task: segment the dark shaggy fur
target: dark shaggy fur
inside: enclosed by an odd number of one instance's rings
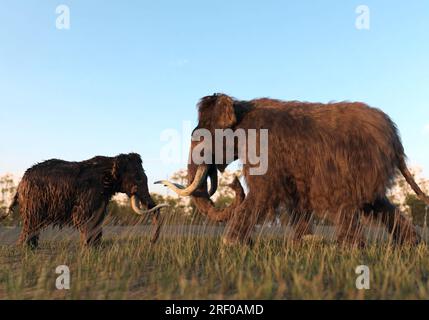
[[[100,241],[102,233],[101,226],[106,213],[107,204],[113,195],[118,192],[125,192],[128,196],[136,195],[139,200],[150,208],[155,206],[149,194],[147,184],[147,178],[144,172],[140,155],[133,154],[122,154],[116,157],[108,157],[98,156],[82,162],[70,162],[54,159],[38,164],[27,170],[18,187],[17,192],[11,207],[11,209],[18,204],[23,221],[23,227],[19,242],[36,247],[40,231],[46,226],[51,225],[60,227],[67,226],[74,226],[81,232],[82,240],[88,244],[95,244]]]
[[[261,219],[281,205],[288,207],[290,212],[294,212],[293,224],[297,227],[295,235],[298,239],[307,231],[311,214],[325,217],[336,223],[341,227],[338,235],[340,240],[362,239],[357,233],[359,229],[359,213],[381,217],[398,242],[407,241],[415,242],[418,238],[411,225],[387,199],[386,192],[391,185],[398,170],[402,173],[420,198],[429,205],[429,198],[421,191],[406,167],[404,151],[396,126],[386,114],[379,110],[357,102],[344,102],[324,104],[293,101],[289,102],[264,98],[248,101],[238,101],[222,93],[202,98],[198,106],[199,123],[197,128],[216,129],[269,129],[269,166],[266,175],[256,176],[249,175],[249,164],[244,164],[244,176],[250,192],[245,196],[240,185],[235,183],[233,187],[238,196],[234,204],[224,210],[215,209],[207,194],[206,183],[193,196],[193,200],[198,209],[216,220],[229,220],[225,237],[226,242],[248,241],[254,225]],[[193,181],[197,166],[191,163],[188,167],[189,181]],[[227,164],[217,165],[218,170],[223,171]],[[236,153],[236,159],[244,157]],[[199,142],[192,142],[192,148]]]

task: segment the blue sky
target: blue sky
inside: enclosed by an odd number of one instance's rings
[[[201,96],[223,91],[242,100],[264,96],[283,99],[327,102],[334,100],[358,100],[380,108],[390,115],[398,125],[411,165],[420,165],[429,177],[429,130],[424,129],[429,123],[429,2],[425,0],[391,2],[387,0],[363,1],[326,0],[252,1],[83,1],[0,0],[0,175],[9,172],[20,174],[34,163],[54,157],[69,160],[82,160],[97,155],[111,155],[133,151],[141,153],[150,182],[167,176],[185,164],[166,164],[159,161],[161,148],[166,144],[160,140],[161,131],[170,128],[182,131],[182,121],[196,122],[196,103]],[[61,3],[70,7],[71,30],[58,30],[55,26],[56,16],[55,9]],[[370,30],[355,29],[356,6],[366,4],[370,10]],[[183,143],[188,144],[189,136],[183,136]]]

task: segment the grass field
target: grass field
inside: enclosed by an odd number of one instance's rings
[[[187,236],[176,239],[166,238],[151,246],[147,237],[103,241],[102,247],[95,249],[82,249],[76,241],[42,242],[41,247],[34,252],[14,246],[0,246],[0,299],[291,299],[429,299],[429,249],[425,244],[415,248],[405,247],[395,247],[385,244],[372,245],[365,249],[341,248],[334,244],[312,241],[299,244],[290,243],[285,240],[258,238],[254,247],[223,247],[218,237]],[[68,265],[71,275],[70,290],[58,290],[55,286],[57,275],[54,270],[60,265]],[[357,276],[354,269],[359,265],[367,265],[370,270],[370,290],[357,290],[355,284]]]

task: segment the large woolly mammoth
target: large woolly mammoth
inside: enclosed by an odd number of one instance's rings
[[[293,215],[292,223],[295,227],[295,236],[298,240],[308,229],[311,214],[331,220],[339,226],[338,241],[363,241],[359,217],[378,217],[388,228],[397,242],[417,242],[417,236],[410,222],[398,212],[386,197],[386,193],[399,170],[420,198],[429,205],[429,199],[421,190],[407,169],[403,147],[395,125],[388,116],[381,111],[361,103],[344,102],[324,104],[293,101],[289,102],[264,98],[248,101],[238,101],[222,93],[202,98],[198,105],[199,123],[193,134],[188,171],[189,186],[185,187],[165,181],[161,181],[180,195],[191,196],[197,208],[214,220],[228,220],[223,240],[228,243],[247,242],[256,223],[279,205],[286,206]],[[229,163],[239,158],[243,164],[244,177],[249,190],[245,196],[237,180],[232,184],[237,196],[231,207],[219,210],[214,207],[210,197],[216,190],[218,170],[222,172]],[[245,131],[249,150],[250,134],[256,130],[256,148],[260,155],[265,151],[268,155],[266,172],[255,173],[255,166],[239,139],[224,141],[223,148],[214,147],[219,140],[216,129],[230,129],[234,132]],[[203,161],[194,161],[201,151],[206,153]],[[263,143],[262,133],[268,132],[267,142]],[[201,138],[201,129],[212,133]],[[210,192],[207,183],[208,177],[212,180]],[[224,156],[229,152],[233,154],[233,158]]]
[[[82,162],[70,162],[54,159],[40,163],[27,170],[18,187],[11,210],[18,204],[23,221],[23,228],[19,241],[37,248],[40,231],[45,227],[51,225],[62,227],[66,225],[72,225],[80,231],[83,242],[91,245],[99,243],[102,236],[102,223],[106,214],[106,209],[110,199],[117,192],[125,193],[130,197],[133,210],[139,215],[153,214],[154,232],[152,242],[156,241],[161,226],[160,222],[159,209],[165,205],[156,205],[149,194],[146,175],[142,166],[142,160],[138,154],[132,153],[110,157],[98,156]]]

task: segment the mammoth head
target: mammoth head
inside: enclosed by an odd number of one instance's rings
[[[111,171],[111,176],[116,190],[114,191],[127,194],[131,200],[131,205],[133,209],[137,214],[141,215],[156,211],[162,207],[167,206],[164,204],[156,205],[150,196],[147,181],[147,177],[144,171],[140,155],[133,153],[128,154],[121,154],[113,159],[113,165]],[[143,211],[142,206],[146,207],[147,209]]]
[[[224,159],[221,163],[217,163],[215,157],[215,149],[216,129],[233,129],[238,122],[237,115],[237,111],[240,107],[240,103],[229,96],[224,94],[213,94],[215,95],[203,97],[198,104],[198,125],[194,130],[191,145],[188,166],[188,176],[189,186],[185,187],[165,180],[156,182],[163,184],[182,196],[196,195],[197,191],[200,195],[211,197],[216,191],[218,182],[217,170],[223,171],[229,163]],[[207,193],[207,176],[211,181],[211,188]],[[221,148],[230,148],[234,149],[234,140],[232,140],[232,145]],[[198,159],[198,155],[202,155],[204,160]],[[227,152],[223,152],[224,157]]]
[[[234,107],[234,100],[230,97],[224,94],[215,94],[213,95],[202,98],[198,106],[199,121],[198,125],[196,129],[201,129],[203,128],[212,131],[216,129],[222,129],[231,128],[237,123],[237,119],[236,114]]]

